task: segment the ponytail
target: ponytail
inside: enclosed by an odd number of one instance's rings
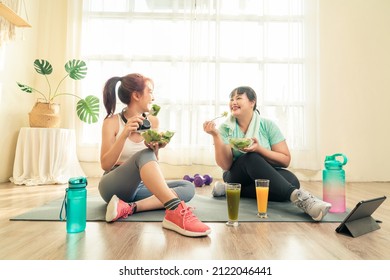
[[[111,116],[115,113],[116,105],[116,91],[119,99],[123,104],[129,105],[131,101],[131,97],[133,92],[137,92],[143,94],[145,86],[145,82],[148,81],[153,84],[153,81],[149,78],[137,73],[133,73],[122,77],[113,77],[108,80],[105,85],[103,91],[103,99],[104,105],[106,109],[107,115],[105,119]],[[121,83],[117,90],[116,89],[117,84],[120,80]]]
[[[116,107],[116,87],[117,83],[122,79],[119,77],[111,77],[106,83],[103,90],[103,101],[107,114],[105,118],[105,119],[110,116],[114,114]]]

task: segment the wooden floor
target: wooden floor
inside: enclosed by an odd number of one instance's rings
[[[237,228],[226,227],[224,223],[208,223],[213,232],[206,238],[188,238],[162,228],[161,223],[142,222],[132,223],[123,223],[88,222],[86,231],[81,234],[66,234],[65,223],[59,222],[9,221],[10,218],[52,200],[63,197],[66,185],[26,186],[18,186],[11,183],[2,183],[0,187],[0,260],[64,260],[69,259],[114,260],[136,259],[141,260],[207,260],[254,260],[258,259],[271,260],[287,260],[291,259],[302,260],[390,260],[390,199],[386,200],[374,214],[374,218],[383,221],[381,229],[356,238],[347,237],[334,232],[339,223],[243,223]],[[353,208],[358,201],[390,194],[390,183],[347,183],[347,208]],[[317,196],[321,196],[321,182],[303,182],[302,186]],[[88,178],[88,193],[98,193],[96,188],[99,178]],[[211,187],[196,188],[199,194],[210,195]]]

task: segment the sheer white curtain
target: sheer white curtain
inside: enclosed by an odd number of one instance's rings
[[[274,119],[279,125],[286,137],[293,155],[292,168],[317,169],[316,136],[316,51],[316,15],[317,1],[297,0],[206,0],[84,0],[81,15],[80,41],[77,36],[72,39],[74,50],[80,45],[80,55],[88,64],[88,75],[82,84],[83,95],[96,94],[100,99],[104,81],[113,76],[121,76],[134,72],[141,73],[154,79],[156,103],[162,108],[159,114],[161,129],[175,130],[175,135],[169,145],[161,151],[160,160],[169,164],[182,165],[200,164],[214,165],[214,157],[211,137],[203,132],[202,123],[228,110],[227,105],[230,91],[237,86],[248,85],[257,91],[259,108],[263,116]],[[81,124],[78,128],[80,143],[80,161],[98,161],[101,124],[106,111],[101,106],[101,123],[90,125]],[[82,9],[76,3],[73,9]],[[124,106],[118,103],[117,111]]]

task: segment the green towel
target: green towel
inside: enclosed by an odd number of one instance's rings
[[[260,118],[260,114],[256,111],[254,111],[253,116],[248,128],[247,132],[244,134],[238,127],[238,125],[235,117],[231,116],[225,120],[225,122],[220,126],[227,128],[228,128],[229,133],[228,133],[230,138],[255,138],[259,141],[260,122],[261,124]]]

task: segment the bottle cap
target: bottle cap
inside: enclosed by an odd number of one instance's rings
[[[68,182],[69,184],[69,188],[85,188],[87,185],[87,179],[84,177],[72,177],[74,178],[70,178]]]
[[[346,156],[343,154],[335,154],[331,156],[326,156],[325,161],[325,167],[328,169],[341,169],[343,165],[345,165],[346,164],[348,160]],[[343,162],[341,162],[336,159],[338,157],[343,157]]]
[[[342,165],[339,161],[335,160],[327,160],[329,161],[325,161],[325,165],[326,169],[341,169]]]

